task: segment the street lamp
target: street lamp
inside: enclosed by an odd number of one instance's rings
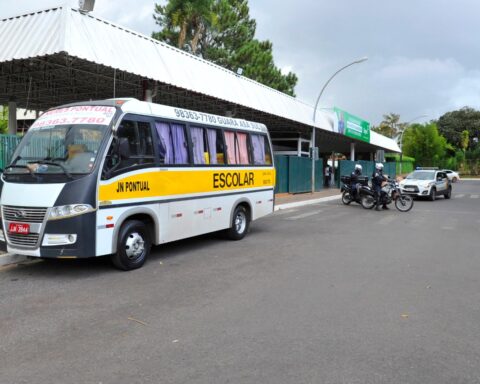
[[[312,151],[311,155],[312,161],[312,178],[311,190],[313,194],[315,191],[315,137],[316,129],[315,125],[316,111],[321,97],[324,91],[327,86],[336,75],[340,72],[353,65],[361,63],[369,59],[367,57],[363,57],[350,63],[342,67],[335,72],[326,82],[323,86],[318,96],[314,107],[313,114],[313,118],[312,141]]]
[[[403,150],[403,136],[405,131],[410,127],[410,123],[411,123],[416,120],[425,117],[429,116],[427,115],[421,115],[412,119],[407,122],[405,127],[402,131],[400,135],[399,142],[399,146],[401,151],[400,154],[400,163],[399,170],[400,175],[402,174],[402,170]]]

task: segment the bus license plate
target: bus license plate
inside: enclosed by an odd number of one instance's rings
[[[9,233],[20,234],[24,234],[26,235],[30,233],[30,226],[29,224],[19,223],[10,223],[9,226],[9,230],[8,228]]]

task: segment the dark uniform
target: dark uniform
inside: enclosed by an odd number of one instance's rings
[[[356,169],[351,173],[350,178],[350,186],[353,199],[357,197],[358,187],[358,176],[361,176],[361,170],[357,169]]]
[[[376,210],[380,210],[380,206],[384,192],[382,192],[381,188],[383,187],[381,186],[382,182],[387,180],[387,179],[383,174],[383,170],[380,170],[376,169],[373,174],[372,177],[372,184],[374,191],[376,195]],[[384,201],[383,206],[384,209],[388,209]]]

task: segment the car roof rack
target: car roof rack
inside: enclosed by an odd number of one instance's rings
[[[416,170],[439,170],[439,168],[437,167],[416,167]]]

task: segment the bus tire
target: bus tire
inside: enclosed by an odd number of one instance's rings
[[[127,271],[142,267],[146,260],[150,252],[151,246],[151,241],[149,233],[144,223],[138,220],[129,220],[122,224],[117,241],[117,252],[111,256],[112,263],[119,269]]]
[[[225,233],[228,239],[233,240],[240,240],[244,238],[249,229],[250,221],[250,216],[248,210],[242,205],[238,205],[235,209],[232,217],[231,228],[227,229]]]

